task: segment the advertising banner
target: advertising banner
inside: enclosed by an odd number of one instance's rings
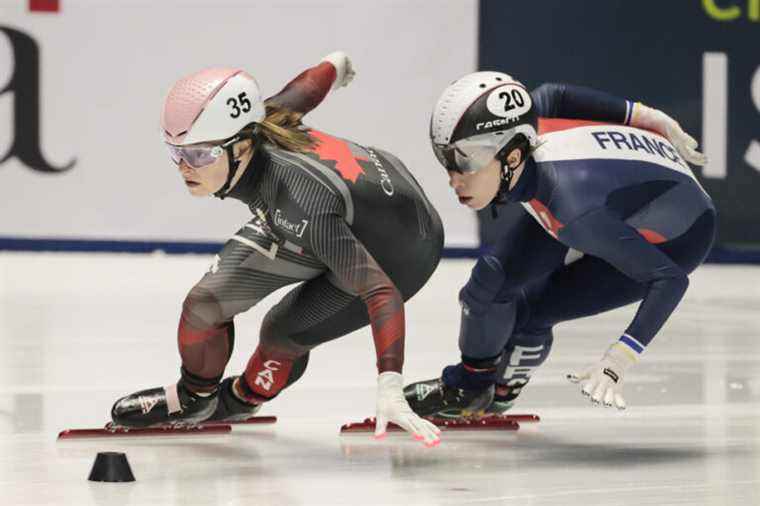
[[[545,82],[564,82],[592,87],[660,109],[676,119],[684,129],[698,140],[710,161],[704,168],[693,168],[700,181],[716,203],[719,218],[717,244],[725,248],[760,248],[760,123],[760,0],[648,0],[635,2],[620,0],[597,2],[591,0],[526,2],[482,0],[480,12],[480,43],[479,68],[507,72],[533,88]],[[481,223],[485,240],[494,237],[510,218],[507,212],[496,222],[483,212]]]
[[[124,1],[62,0],[58,1],[0,1],[0,237],[98,240],[105,241],[225,241],[251,216],[241,203],[190,197],[163,145],[158,122],[165,93],[178,78],[209,66],[240,66],[256,77],[267,96],[278,92],[288,81],[332,51],[343,50],[352,58],[357,74],[351,86],[334,91],[304,122],[334,135],[393,152],[413,172],[444,219],[447,246],[477,246],[477,218],[460,208],[428,144],[428,116],[441,89],[456,76],[476,70],[478,3],[474,0],[440,0],[435,2],[294,0],[246,1]]]

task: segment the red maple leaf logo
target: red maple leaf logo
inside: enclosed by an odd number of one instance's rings
[[[322,132],[311,130],[310,135],[318,140],[317,145],[311,150],[322,160],[336,161],[335,169],[339,172],[344,179],[356,183],[360,174],[366,174],[357,161],[368,161],[368,158],[358,157],[354,156],[347,143]]]

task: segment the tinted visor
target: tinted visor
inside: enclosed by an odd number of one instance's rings
[[[221,144],[200,144],[184,146],[179,146],[168,143],[165,143],[171,158],[174,163],[178,164],[183,160],[189,165],[196,169],[212,164],[224,153],[225,147],[241,139],[238,135]]]
[[[463,139],[448,145],[434,145],[433,149],[440,163],[449,171],[467,173],[479,171],[490,164],[503,146],[508,138],[502,135],[489,135]]]

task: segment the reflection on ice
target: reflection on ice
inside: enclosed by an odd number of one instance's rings
[[[558,326],[552,355],[525,390],[515,410],[540,414],[543,421],[515,432],[444,432],[441,446],[428,450],[405,434],[392,434],[378,442],[368,434],[338,435],[340,425],[374,415],[374,355],[370,333],[364,330],[315,350],[305,377],[260,412],[280,417],[277,425],[236,428],[231,435],[54,441],[63,428],[99,426],[106,422],[112,401],[126,392],[176,381],[179,363],[176,350],[176,317],[188,283],[206,269],[207,257],[162,257],[122,255],[0,255],[5,283],[0,285],[0,472],[4,504],[187,505],[199,504],[344,505],[369,504],[442,505],[479,504],[601,505],[682,504],[748,505],[760,503],[760,324],[755,318],[760,299],[757,268],[707,266],[696,273],[684,303],[626,380],[626,397],[631,407],[624,413],[591,406],[564,378],[565,373],[596,359],[629,319],[634,308]],[[456,360],[458,323],[457,289],[471,267],[470,261],[445,261],[431,282],[406,308],[409,322],[405,377],[409,382],[437,375],[443,366]],[[98,450],[126,452],[138,482],[131,484],[87,483],[87,475]],[[229,372],[241,371],[255,345],[259,323],[270,301],[239,320],[236,348]]]

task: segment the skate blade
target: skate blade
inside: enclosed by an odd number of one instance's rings
[[[132,428],[121,426],[116,426],[110,421],[102,428],[74,429],[67,429],[59,433],[58,439],[91,438],[121,436],[160,436],[210,434],[223,434],[231,432],[233,425],[273,424],[277,421],[277,416],[255,416],[245,420],[225,422],[211,422],[196,424],[176,424],[143,428]]]
[[[536,423],[540,421],[539,415],[531,414],[519,414],[507,415],[489,414],[485,414],[484,419],[509,420],[517,422],[528,423]]]
[[[215,424],[226,425],[240,425],[263,424],[273,424],[277,422],[277,416],[254,416],[247,419],[238,421],[234,421],[218,422]],[[205,425],[214,425],[215,421],[202,424]]]
[[[534,423],[540,421],[539,416],[530,414],[520,415],[488,415],[479,418],[457,419],[433,418],[429,417],[425,418],[438,427],[444,430],[508,430],[515,431],[520,429],[520,422]],[[374,432],[375,428],[375,418],[367,418],[362,422],[356,422],[345,424],[341,427],[340,432],[345,433]],[[387,429],[389,431],[402,431],[402,428],[390,422]]]

